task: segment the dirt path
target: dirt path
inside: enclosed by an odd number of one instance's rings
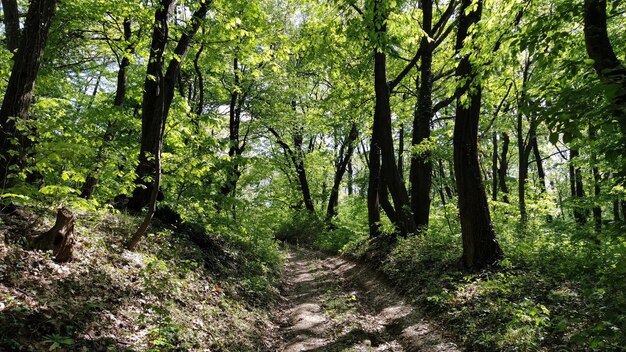
[[[328,256],[301,249],[291,249],[288,255],[289,262],[286,267],[286,279],[282,294],[283,300],[281,306],[274,312],[274,316],[280,327],[274,350],[287,352],[306,351],[326,352],[347,351],[460,351],[455,345],[448,341],[425,320],[420,313],[406,303],[375,273],[362,265],[358,265],[343,258]]]

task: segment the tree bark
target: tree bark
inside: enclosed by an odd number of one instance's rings
[[[149,202],[152,191],[153,183],[148,180],[157,173],[156,155],[154,154],[162,140],[166,121],[174,95],[177,78],[182,64],[188,52],[193,37],[200,27],[202,19],[206,17],[211,1],[205,0],[192,16],[191,21],[183,32],[173,52],[173,57],[170,61],[164,74],[164,53],[168,39],[169,20],[174,8],[175,0],[161,0],[160,6],[156,10],[152,36],[150,55],[148,62],[143,96],[142,111],[142,123],[141,142],[138,165],[136,171],[135,188],[128,204],[128,209],[133,212],[138,212]]]
[[[245,137],[243,146],[240,139],[241,117],[244,102],[246,98],[246,94],[242,93],[239,62],[236,56],[233,60],[233,86],[231,92],[231,96],[229,108],[229,149],[228,154],[230,158],[230,163],[226,168],[226,180],[221,189],[221,194],[225,197],[231,195],[235,192],[238,181],[241,175],[240,167],[241,157],[245,148]]]
[[[543,195],[546,191],[546,178],[545,171],[543,165],[543,161],[541,157],[538,145],[537,136],[532,137],[532,147],[535,160],[537,169],[537,173],[540,181],[540,191]]]
[[[6,41],[6,45],[8,50],[13,53],[18,49],[20,41],[20,37],[21,31],[20,32],[19,12],[17,2],[17,0],[2,0],[3,13],[4,15],[3,22],[5,29]]]
[[[433,0],[423,0],[421,4],[423,15],[423,25],[424,35],[421,40],[422,53],[421,58],[419,90],[417,106],[414,114],[412,146],[418,145],[429,139],[431,134],[430,126],[433,114],[432,94],[433,84],[432,64],[433,58],[433,47],[429,41],[433,34],[432,26],[433,14]],[[410,170],[411,198],[411,208],[416,226],[420,231],[428,226],[430,212],[432,181],[432,164],[430,151],[426,151],[417,155],[412,154]]]
[[[339,194],[339,189],[344,175],[350,163],[356,144],[356,140],[358,137],[358,131],[355,123],[353,123],[348,136],[340,149],[338,159],[335,163],[335,171],[333,185],[330,192],[326,216],[327,221],[329,221],[337,215],[337,210]]]
[[[582,207],[580,203],[584,198],[585,196],[583,184],[582,175],[580,168],[574,166],[573,161],[575,158],[579,157],[579,153],[577,149],[571,148],[570,151],[570,163],[569,167],[571,196],[575,200],[574,209],[574,217],[577,223],[583,225],[587,223],[587,211]]]
[[[379,226],[374,223],[380,222],[379,195],[383,187],[387,187],[393,200],[396,220],[395,224],[401,236],[418,232],[412,215],[409,210],[410,202],[406,187],[399,173],[396,163],[392,134],[390,98],[392,86],[397,85],[410,67],[415,64],[416,57],[392,83],[387,82],[385,48],[375,48],[374,53],[374,81],[375,99],[374,120],[372,128],[372,135],[370,149],[370,176],[368,190],[368,215],[370,230],[370,236],[375,237],[379,235]],[[389,14],[381,9],[381,0],[374,0],[372,4],[373,21],[372,25],[377,37],[381,38],[387,36],[386,20]],[[384,179],[384,183],[379,182]]]
[[[34,238],[32,242],[33,249],[44,250],[52,250],[55,262],[67,262],[71,260],[73,255],[73,250],[74,240],[73,236],[75,219],[73,214],[68,208],[62,208],[57,211],[56,221],[52,228],[46,232]]]
[[[315,211],[310,191],[306,170],[304,163],[304,152],[302,148],[303,142],[303,138],[300,132],[296,131],[293,136],[294,149],[293,149],[286,143],[282,139],[279,133],[274,129],[268,126],[268,129],[275,137],[278,143],[281,147],[286,156],[288,161],[294,168],[297,177],[300,190],[303,198],[302,200],[306,209],[313,214]]]
[[[607,84],[607,89],[616,92],[612,94],[612,108],[613,117],[617,120],[621,130],[622,136],[622,156],[626,161],[626,78],[626,67],[618,60],[609,38],[607,28],[607,23],[606,0],[584,0],[584,30],[586,47],[588,55],[594,62],[594,67],[600,79]],[[626,186],[626,162],[622,162],[621,169],[622,185]],[[626,220],[626,199],[622,199],[621,203],[624,220]]]
[[[19,46],[14,56],[13,66],[0,111],[0,181],[3,181],[5,186],[9,184],[7,178],[13,171],[14,167],[20,168],[24,163],[24,158],[31,143],[27,136],[18,130],[19,121],[27,121],[29,117],[29,109],[33,98],[35,83],[44,52],[50,27],[56,11],[57,0],[31,0]]]
[[[510,142],[510,138],[507,133],[503,133],[502,136],[503,141],[502,150],[500,158],[500,166],[498,172],[499,186],[503,194],[503,201],[506,203],[510,203],[509,196],[509,191],[507,183],[508,171],[508,153]]]
[[[481,85],[474,80],[475,76],[469,56],[465,55],[461,59],[457,67],[456,74],[458,78],[468,80],[464,88],[469,100],[469,106],[463,103],[461,98],[457,99],[455,124],[453,140],[454,152],[454,164],[459,202],[459,208],[463,245],[463,264],[469,268],[478,269],[495,263],[501,259],[502,253],[497,241],[495,231],[491,219],[486,195],[480,172],[478,157],[478,130],[481,102]],[[469,10],[475,1],[469,0],[463,0],[460,12],[456,47],[457,53],[462,50],[470,28],[480,20],[482,9],[482,1],[478,0],[477,6],[473,10]]]

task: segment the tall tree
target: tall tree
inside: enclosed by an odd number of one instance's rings
[[[387,57],[385,52],[387,48],[387,21],[391,11],[392,2],[387,0],[375,0],[369,3],[367,10],[371,15],[365,18],[371,18],[370,28],[374,50],[374,80],[375,102],[369,162],[370,172],[368,190],[368,214],[370,229],[370,236],[375,237],[380,234],[379,222],[380,218],[381,194],[385,194],[387,188],[393,200],[395,224],[401,235],[405,235],[418,232],[415,221],[410,211],[410,204],[408,192],[397,167],[392,136],[391,109],[390,99],[393,90],[416,63],[419,58],[419,51],[402,72],[393,81],[387,82]]]
[[[329,197],[326,215],[326,219],[330,220],[337,215],[337,209],[339,197],[339,190],[342,179],[348,168],[356,145],[356,140],[358,137],[358,132],[356,124],[354,122],[351,126],[350,131],[346,139],[341,146],[335,161],[335,173],[333,179],[333,183]],[[350,184],[349,191],[350,191],[351,185]]]
[[[20,37],[20,43],[14,58],[13,66],[0,111],[0,180],[7,183],[7,177],[13,172],[12,168],[22,166],[24,162],[23,158],[30,144],[29,138],[19,131],[18,126],[29,119],[29,109],[33,98],[35,83],[47,41],[49,30],[56,12],[57,0],[32,0],[29,7],[22,35]]]
[[[621,167],[622,184],[626,184],[626,78],[626,68],[617,58],[609,37],[607,27],[607,4],[606,0],[584,0],[584,29],[586,48],[589,58],[593,60],[593,65],[598,75],[607,86],[607,90],[610,94],[612,107],[611,111],[618,123],[621,130],[622,139],[621,152],[623,159]],[[621,201],[623,216],[626,220],[626,199],[622,198]]]
[[[120,109],[122,108],[126,99],[127,85],[127,70],[130,63],[130,56],[134,51],[135,43],[131,42],[132,30],[132,24],[130,18],[125,18],[123,22],[123,36],[124,40],[127,44],[124,51],[118,59],[118,67],[116,91],[113,104],[115,108]],[[91,198],[98,182],[98,174],[106,157],[106,149],[115,136],[116,124],[112,121],[108,121],[102,139],[102,143],[98,149],[94,161],[94,166],[87,176],[81,188],[80,196],[86,199]]]
[[[184,30],[172,53],[172,57],[164,73],[165,63],[164,57],[169,31],[170,17],[174,8],[176,0],[161,0],[155,13],[150,52],[144,86],[142,109],[142,127],[139,160],[136,170],[135,188],[128,204],[129,210],[137,212],[149,202],[153,184],[149,179],[158,173],[156,161],[156,153],[163,137],[166,119],[174,96],[176,83],[183,62],[189,50],[193,37],[200,27],[203,19],[206,17],[211,1],[203,0],[192,16],[190,22]]]
[[[496,239],[495,229],[491,220],[489,208],[478,161],[478,128],[480,115],[482,92],[481,84],[476,78],[476,74],[469,53],[462,55],[455,74],[465,83],[459,89],[463,89],[467,97],[461,97],[457,99],[455,124],[453,137],[454,161],[463,246],[463,263],[470,268],[481,268],[495,263],[501,258],[502,252]],[[470,28],[479,22],[482,12],[482,1],[462,0],[460,12],[456,45],[457,53],[463,50],[469,35]]]

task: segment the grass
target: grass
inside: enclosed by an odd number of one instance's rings
[[[381,270],[417,305],[425,308],[427,314],[455,336],[460,345],[471,351],[623,351],[626,345],[626,241],[623,230],[610,225],[600,233],[595,233],[591,224],[582,226],[537,215],[523,227],[504,212],[496,211],[494,215],[499,240],[506,257],[498,266],[478,272],[466,272],[459,267],[459,260],[462,251],[458,222],[450,222],[442,211],[435,211],[429,231],[423,238],[418,236],[402,239],[382,257]],[[362,240],[347,246],[347,254],[363,258],[372,250],[369,242]]]
[[[0,226],[6,240],[0,243],[0,350],[25,351],[154,351],[177,350],[257,351],[268,349],[267,333],[272,327],[267,307],[273,300],[280,275],[280,255],[273,241],[258,240],[255,247],[245,246],[234,236],[204,234],[216,238],[216,246],[209,249],[200,247],[185,234],[173,229],[155,227],[136,252],[129,252],[121,246],[135,228],[138,219],[119,214],[104,212],[82,211],[77,213],[75,260],[66,264],[53,263],[50,253],[25,250],[16,233],[18,225],[7,222]],[[30,207],[27,211],[34,218],[46,218],[39,228],[50,226],[55,212],[51,209]],[[256,235],[248,232],[246,241]]]

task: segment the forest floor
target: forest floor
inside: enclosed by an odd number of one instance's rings
[[[287,352],[308,351],[458,351],[458,347],[447,338],[440,328],[427,320],[420,311],[406,303],[385,280],[382,276],[365,265],[341,257],[331,256],[299,248],[290,248],[287,254],[288,261],[285,268],[284,284],[281,294],[281,301],[273,314],[277,327],[274,350]]]

